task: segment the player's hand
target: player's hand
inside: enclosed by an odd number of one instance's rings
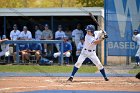
[[[105,40],[107,37],[108,39],[108,35],[104,35]]]

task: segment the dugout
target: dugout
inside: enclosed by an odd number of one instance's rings
[[[44,24],[48,24],[50,29],[55,33],[57,31],[57,27],[60,23],[62,26],[64,31],[67,28],[65,27],[69,27],[71,31],[72,30],[75,29],[76,26],[79,22],[82,26],[82,30],[84,31],[86,25],[90,24],[94,24],[96,27],[96,29],[98,29],[97,26],[92,20],[89,16],[88,13],[85,13],[84,10],[92,12],[95,16],[101,26],[103,27],[104,23],[104,18],[103,20],[104,14],[104,9],[101,7],[86,7],[82,8],[1,8],[0,11],[0,35],[7,34],[5,35],[9,38],[10,31],[12,30],[13,24],[17,24],[20,31],[22,31],[22,28],[25,24],[32,33],[34,38],[34,31],[35,33],[34,26],[40,24],[43,30],[43,28]],[[98,55],[102,62],[104,62],[104,41],[102,44],[98,46]]]

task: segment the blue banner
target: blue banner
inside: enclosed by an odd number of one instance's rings
[[[109,38],[108,37],[106,44],[107,44],[107,48],[108,54],[106,55],[113,56],[134,56],[138,47],[136,46],[138,45],[134,42],[132,40],[133,31],[136,29],[138,29],[140,33],[140,0],[105,0],[105,30],[107,31]]]

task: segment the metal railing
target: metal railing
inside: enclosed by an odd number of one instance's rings
[[[53,44],[60,43],[61,52],[60,61],[61,66],[63,63],[63,40],[20,40],[12,41],[14,40],[10,40],[3,42],[6,44],[16,44],[16,61],[18,65],[19,63],[19,44],[23,43],[21,44],[25,43],[26,44],[33,43],[44,43]]]

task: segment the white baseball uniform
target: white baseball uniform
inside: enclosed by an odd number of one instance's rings
[[[12,30],[10,33],[10,36],[11,40],[17,40],[18,36],[19,38],[20,32],[19,30],[14,31],[16,30]]]
[[[36,30],[35,34],[35,38],[36,40],[40,40],[42,35],[42,34],[41,30]]]
[[[82,30],[81,30],[76,29],[72,31],[72,36],[76,46],[77,48],[79,41],[80,43],[80,38],[84,36],[84,34]]]
[[[26,31],[28,32],[26,34],[25,31],[22,31],[19,36],[20,37],[26,39],[24,40],[28,39],[32,39],[32,35],[30,31]]]
[[[135,55],[136,57],[137,55],[140,59],[140,34],[136,34],[138,35],[133,35],[132,40],[137,42],[137,44],[139,47]]]
[[[64,31],[56,31],[55,34],[55,39],[61,39],[65,36],[66,36]],[[56,47],[59,52],[60,45],[59,47],[59,43],[55,45],[57,46]]]
[[[85,39],[84,46],[78,59],[76,63],[75,62],[75,67],[80,68],[80,67],[85,59],[88,58],[99,68],[97,69],[101,69],[99,70],[103,69],[103,66],[100,61],[96,54],[96,44],[94,44],[94,41],[100,39],[101,35],[103,34],[102,31],[96,31],[94,32],[95,36],[91,36],[87,34],[86,33]]]
[[[55,39],[60,38],[64,38],[62,37],[66,36],[64,31],[56,31],[55,34]]]
[[[1,50],[3,51],[0,52],[0,56],[4,56],[2,55],[9,56],[10,55],[9,48],[9,44],[1,44]]]

